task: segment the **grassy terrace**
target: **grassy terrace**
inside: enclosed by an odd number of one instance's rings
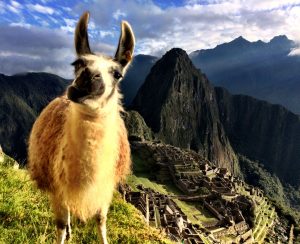
[[[40,193],[31,182],[26,170],[12,168],[13,160],[7,157],[5,163],[0,165],[0,243],[10,244],[11,243],[16,244],[20,243],[24,244],[39,243],[53,243],[55,236],[55,227],[48,201],[44,194]],[[114,244],[125,243],[137,244],[152,243],[170,243],[158,230],[146,226],[139,212],[131,205],[124,202],[118,193],[116,193],[108,216],[108,235],[110,243]],[[72,225],[72,239],[70,243],[98,243],[98,240],[94,220],[84,224],[73,218],[71,221]]]
[[[197,206],[197,205],[186,202],[176,199],[174,199],[174,200],[185,214],[186,214],[190,221],[195,224],[199,224],[201,227],[203,222],[209,222],[215,220],[215,219],[209,212],[204,209],[201,209],[201,205]],[[172,195],[182,195],[182,192],[181,192],[176,188],[174,186],[161,184],[151,181],[145,176],[139,176],[131,175],[128,180],[129,185],[135,190],[137,190],[135,186],[139,184],[141,184],[145,187],[151,188],[152,189],[163,194]]]
[[[270,205],[264,197],[254,196],[251,197],[253,198],[257,204],[255,211],[255,217],[253,233],[254,239],[259,243],[264,243],[264,240],[267,234],[270,227],[273,223],[276,217],[275,208]]]
[[[250,196],[256,203],[257,204],[255,210],[255,217],[253,233],[254,238],[257,243],[264,243],[264,240],[268,232],[274,221],[277,217],[274,207],[271,206],[267,201],[265,197],[255,196],[252,195],[242,187],[239,187],[238,191],[240,194]]]
[[[273,223],[276,217],[276,215],[275,211],[273,207],[270,210],[270,205],[265,202],[264,202],[258,213],[257,217],[255,221],[255,225],[253,233],[255,240],[259,243],[264,243],[264,240],[270,227]]]
[[[146,175],[143,176],[139,175],[141,176],[130,175],[127,181],[129,185],[134,189],[132,190],[137,190],[135,185],[141,184],[145,187],[151,188],[152,189],[163,194],[170,195],[182,195],[182,192],[181,192],[175,187],[171,185],[167,185],[156,183],[152,181],[149,180]],[[202,226],[202,222],[208,222],[216,219],[209,214],[206,210],[201,211],[192,204],[180,200],[174,199],[174,200],[181,209],[187,216],[190,221],[195,224],[200,224],[198,225]],[[210,244],[212,243],[206,236],[202,235],[200,235],[200,236],[202,240],[205,244]]]

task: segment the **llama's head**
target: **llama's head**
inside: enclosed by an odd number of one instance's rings
[[[118,84],[125,74],[127,68],[132,58],[135,41],[134,35],[130,26],[127,22],[123,21],[121,28],[121,33],[117,50],[113,58],[100,54],[96,54],[91,51],[89,45],[87,28],[89,17],[89,13],[85,12],[81,17],[77,25],[75,33],[75,46],[77,55],[77,59],[73,63],[75,70],[75,78],[72,84],[68,87],[67,94],[68,98],[72,101],[83,105],[95,110],[102,107],[110,101],[118,96]]]

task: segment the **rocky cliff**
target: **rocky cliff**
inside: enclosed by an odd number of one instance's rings
[[[232,149],[219,118],[218,108],[214,90],[205,76],[197,69],[193,65],[186,52],[180,49],[174,48],[165,54],[152,68],[144,83],[139,90],[133,102],[131,107],[139,112],[144,118],[146,123],[154,132],[158,138],[167,143],[184,148],[189,148],[198,152],[219,166],[227,168],[233,172],[237,172],[238,170],[236,157]]]
[[[291,112],[279,105],[274,105],[243,95],[232,95],[222,88],[215,88],[216,92],[220,115],[221,120],[227,134],[236,152],[263,163],[266,169],[278,176],[281,181],[296,186],[300,187],[300,121],[299,116]]]

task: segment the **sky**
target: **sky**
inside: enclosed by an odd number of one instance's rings
[[[249,41],[261,40],[267,42],[275,36],[285,34],[288,38],[300,43],[300,0],[174,0],[170,1],[158,0],[0,0],[0,72],[9,75],[29,71],[54,73],[66,78],[72,78],[73,73],[70,64],[76,57],[74,49],[73,36],[75,25],[81,14],[88,9],[90,13],[89,33],[91,50],[113,56],[119,39],[121,20],[127,20],[131,25],[136,37],[136,43],[135,54],[148,54],[156,56],[160,56],[173,47],[181,47],[189,53],[196,50],[212,48],[219,44],[230,41],[241,35]]]

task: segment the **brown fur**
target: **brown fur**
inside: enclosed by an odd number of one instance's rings
[[[29,169],[32,179],[36,181],[39,188],[50,193],[52,200],[64,201],[74,214],[84,220],[92,216],[102,207],[100,204],[109,205],[112,194],[112,190],[130,171],[130,149],[127,137],[127,132],[119,112],[122,108],[118,106],[117,111],[107,116],[115,118],[112,129],[103,128],[103,121],[106,115],[96,116],[82,113],[76,120],[76,124],[81,128],[77,131],[77,137],[75,142],[73,138],[74,134],[69,132],[72,127],[72,118],[67,117],[71,109],[71,103],[67,98],[63,96],[52,101],[41,114],[35,123],[32,130],[29,142]],[[111,152],[115,152],[117,156],[111,161],[114,165],[106,165],[106,162],[98,162],[97,160],[103,143],[111,144],[106,151]],[[116,131],[116,141],[103,141],[103,139],[113,139],[114,135],[105,136],[107,130],[112,131]],[[102,188],[103,182],[106,182],[107,189]],[[85,143],[87,139],[90,143]],[[109,182],[111,178],[114,182]],[[99,194],[98,197],[93,194]],[[96,147],[98,151],[94,151]],[[103,158],[109,158],[109,156]]]

